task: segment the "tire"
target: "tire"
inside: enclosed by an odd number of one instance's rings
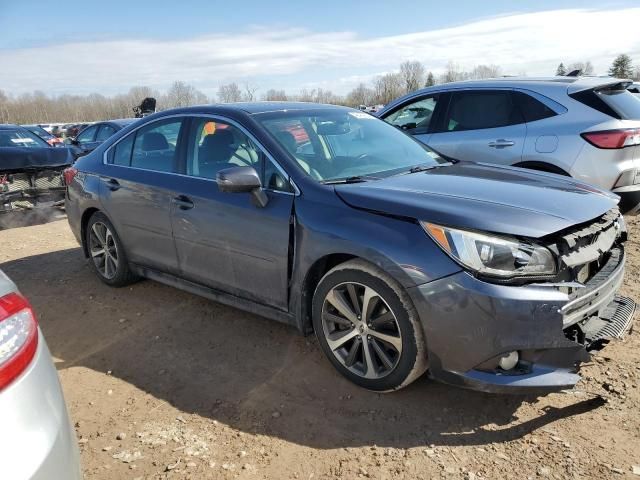
[[[425,341],[417,313],[408,295],[396,281],[382,270],[362,260],[351,260],[335,267],[322,277],[314,294],[312,308],[312,319],[315,332],[324,353],[338,371],[344,376],[356,384],[367,389],[380,392],[389,392],[405,387],[422,375],[427,370],[427,358]],[[365,302],[369,313],[363,313]]]
[[[112,224],[102,212],[95,212],[89,220],[85,232],[85,240],[89,257],[89,264],[99,278],[108,285],[115,287],[121,287],[126,286],[138,280],[137,276],[131,271],[124,248]]]

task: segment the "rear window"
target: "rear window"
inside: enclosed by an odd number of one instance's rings
[[[514,100],[526,122],[531,122],[555,116],[557,113],[549,107],[540,101],[530,95],[520,92],[514,91],[513,96]]]
[[[575,93],[570,95],[574,99],[609,116],[619,119],[636,119],[640,120],[640,98],[625,89],[601,89],[599,90],[588,90]]]

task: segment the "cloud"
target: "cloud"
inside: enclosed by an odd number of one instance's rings
[[[590,60],[598,73],[605,73],[613,58],[621,52],[640,58],[640,31],[637,20],[640,16],[640,8],[600,10],[570,9],[508,15],[480,20],[449,28],[389,36],[359,36],[352,32],[314,32],[295,28],[276,30],[265,28],[253,28],[241,33],[208,35],[179,40],[135,39],[84,41],[34,48],[0,50],[0,64],[2,68],[2,88],[12,93],[42,90],[48,93],[81,93],[96,92],[108,94],[125,90],[134,85],[147,85],[164,90],[175,79],[183,80],[212,95],[223,82],[249,80],[263,89],[274,88],[297,90],[299,86],[317,85],[343,93],[360,81],[365,81],[379,72],[394,70],[403,60],[420,60],[431,70],[441,71],[449,60],[468,67],[478,64],[500,64],[504,73],[526,73],[530,75],[548,75],[554,72],[558,63]]]

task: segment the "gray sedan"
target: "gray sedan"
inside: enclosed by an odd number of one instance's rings
[[[0,421],[0,461],[2,478],[14,480],[36,480],[55,479],[74,480],[82,478],[76,439],[70,423],[56,370],[44,338],[37,324],[33,311],[25,298],[17,291],[16,287],[4,273],[0,271]]]
[[[142,277],[159,281],[290,324],[306,334],[314,331],[325,354],[340,373],[358,385],[375,391],[392,391],[406,386],[428,369],[431,377],[453,384],[495,392],[547,391],[570,387],[578,381],[575,365],[629,328],[635,303],[617,294],[624,272],[625,227],[614,195],[568,178],[523,169],[450,161],[368,113],[336,106],[268,102],[194,107],[159,112],[123,129],[65,171],[67,186],[66,209],[70,225],[96,275],[109,286],[122,287]]]

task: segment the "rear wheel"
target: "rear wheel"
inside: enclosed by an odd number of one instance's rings
[[[98,276],[103,282],[111,286],[119,287],[127,285],[133,282],[138,278],[130,269],[123,246],[113,226],[106,216],[100,212],[96,212],[90,218],[86,228],[86,243],[91,265]]]
[[[424,373],[427,363],[422,331],[415,309],[403,288],[383,271],[361,260],[354,260],[335,267],[322,278],[315,292],[313,302],[313,321],[315,331],[324,352],[339,372],[358,385],[375,391],[390,391],[404,387]]]

